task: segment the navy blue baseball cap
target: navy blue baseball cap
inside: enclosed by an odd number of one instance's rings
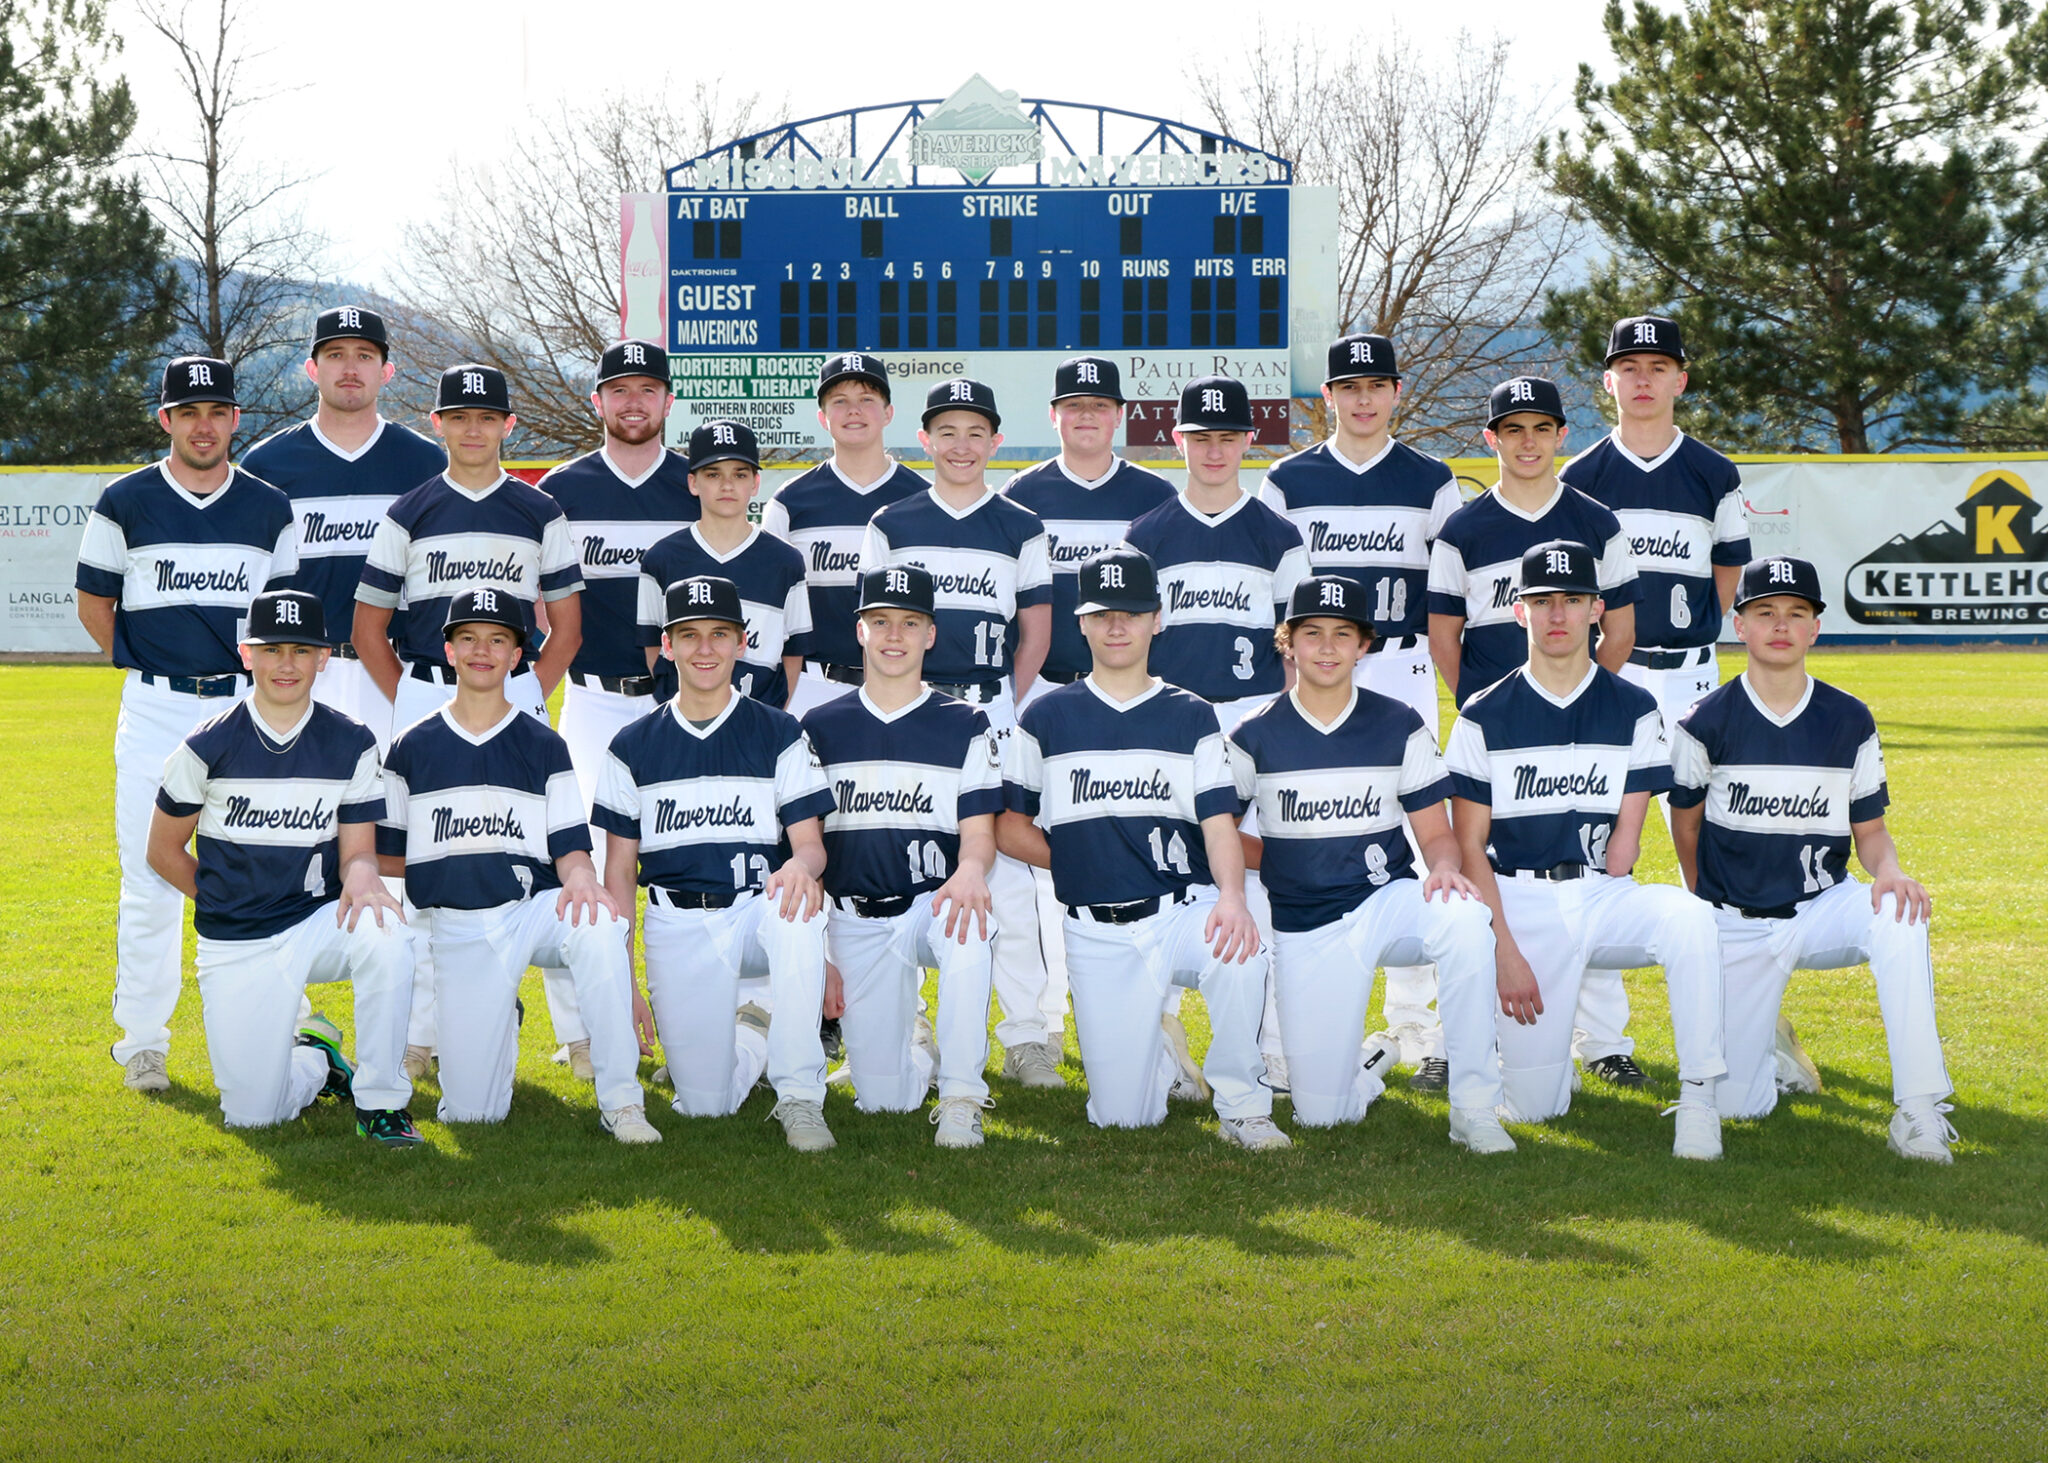
[[[860,598],[857,614],[876,608],[895,608],[913,611],[935,619],[935,585],[931,574],[921,567],[906,564],[887,566],[864,574],[860,581]]]
[[[479,588],[456,596],[451,602],[444,624],[444,640],[452,639],[456,629],[465,624],[488,624],[512,630],[522,647],[530,640],[531,622],[526,602],[505,590],[493,588]]]
[[[451,366],[441,374],[434,411],[469,408],[511,414],[508,385],[504,373],[490,366],[472,362]]]
[[[739,592],[733,581],[723,576],[691,576],[670,585],[666,588],[664,629],[693,620],[721,620],[745,627],[745,615]]]
[[[821,367],[815,393],[821,403],[824,395],[831,386],[841,381],[851,379],[864,381],[876,388],[886,403],[891,400],[889,381],[884,361],[870,352],[847,352],[828,357]]]
[[[1733,606],[1738,611],[1752,601],[1778,595],[1791,595],[1809,600],[1818,614],[1826,609],[1817,568],[1809,561],[1788,556],[1774,556],[1752,561],[1742,569]]]
[[[1055,369],[1055,388],[1051,402],[1080,397],[1108,399],[1119,405],[1126,404],[1121,392],[1119,369],[1113,361],[1097,356],[1078,356],[1062,362]]]
[[[1604,364],[1610,365],[1620,357],[1636,354],[1655,354],[1667,356],[1683,365],[1686,356],[1680,331],[1676,322],[1666,317],[1644,315],[1619,319],[1612,328]]]
[[[1394,346],[1390,338],[1382,335],[1361,333],[1343,336],[1329,347],[1324,385],[1350,379],[1379,378],[1401,379]]]
[[[323,344],[337,339],[359,339],[374,345],[388,359],[389,349],[386,325],[379,312],[359,306],[343,305],[323,310],[317,317],[309,349],[309,358],[316,355]]]
[[[740,461],[759,469],[759,456],[756,435],[743,423],[721,419],[701,424],[692,431],[688,442],[687,469],[693,473],[716,462],[731,460]]]
[[[1519,375],[1496,386],[1490,392],[1487,427],[1490,431],[1509,415],[1530,412],[1552,416],[1561,426],[1567,424],[1559,390],[1555,383],[1545,378]]]
[[[1110,611],[1144,613],[1159,610],[1161,603],[1154,564],[1143,552],[1127,547],[1105,549],[1082,563],[1078,572],[1077,616]]]
[[[631,339],[614,343],[602,353],[595,385],[601,387],[611,380],[642,376],[656,378],[666,387],[670,381],[668,357],[664,348],[656,342],[638,339]]]
[[[1588,545],[1568,540],[1554,540],[1531,547],[1522,558],[1517,597],[1548,593],[1574,593],[1600,596],[1596,556]]]
[[[1184,431],[1219,431],[1250,432],[1255,430],[1247,388],[1241,382],[1226,376],[1214,375],[1195,379],[1182,389],[1174,427]]]
[[[181,405],[214,402],[238,406],[233,365],[224,360],[200,355],[176,357],[166,365],[161,384],[160,407],[166,409]]]
[[[934,417],[949,411],[970,411],[984,416],[995,430],[1000,430],[1001,420],[992,388],[981,382],[962,377],[938,382],[929,389],[921,420],[922,425],[928,426]]]
[[[1314,575],[1298,581],[1291,593],[1285,623],[1292,624],[1302,619],[1326,617],[1350,621],[1364,629],[1369,639],[1373,624],[1369,608],[1369,592],[1361,583],[1348,577],[1333,575]]]
[[[302,645],[330,647],[333,643],[326,634],[322,601],[316,596],[305,591],[279,590],[259,593],[251,602],[245,629],[238,643],[246,645]]]

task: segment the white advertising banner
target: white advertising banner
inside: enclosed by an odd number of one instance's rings
[[[0,471],[0,589],[5,595],[0,609],[0,652],[91,653],[98,648],[77,620],[74,588],[78,549],[90,512],[104,486],[129,469]]]

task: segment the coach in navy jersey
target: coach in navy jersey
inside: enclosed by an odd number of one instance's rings
[[[1426,602],[1430,547],[1446,520],[1463,502],[1456,479],[1446,464],[1393,438],[1392,423],[1401,401],[1402,380],[1394,343],[1386,336],[1352,333],[1330,345],[1322,393],[1332,430],[1327,440],[1273,464],[1266,472],[1259,499],[1288,518],[1301,533],[1312,573],[1347,577],[1365,586],[1374,623],[1355,677],[1359,685],[1400,701],[1414,710],[1434,738],[1439,732],[1437,685],[1428,650]],[[1390,1033],[1400,1042],[1402,1062],[1416,1068],[1412,1086],[1440,1089],[1447,1079],[1441,1024],[1431,1007],[1436,997],[1434,975],[1425,967],[1389,967],[1383,1008]]]
[[[169,1025],[181,984],[183,898],[147,862],[154,802],[167,757],[194,728],[248,692],[238,642],[252,597],[267,588],[287,588],[297,569],[294,511],[285,495],[227,461],[239,417],[232,366],[221,360],[191,355],[165,367],[157,419],[171,441],[165,459],[109,483],[96,502],[80,542],[76,582],[78,619],[97,644],[126,672],[115,739],[115,830],[121,874],[113,1016],[122,1033],[111,1049],[131,1091],[166,1091]]]
[[[1673,1155],[1708,1161],[1721,1155],[1720,1126],[1711,1087],[1723,1074],[1721,988],[1712,923],[1704,906],[1676,886],[1638,884],[1632,876],[1650,796],[1671,787],[1669,755],[1658,710],[1648,693],[1593,662],[1587,646],[1601,607],[1597,556],[1584,544],[1560,541],[1533,546],[1517,568],[1517,611],[1529,648],[1527,663],[1467,700],[1447,739],[1446,760],[1453,784],[1453,820],[1465,871],[1492,909],[1500,1012],[1496,1023],[1508,1117],[1538,1123],[1567,1111],[1576,1082],[1570,1053],[1578,985],[1588,964],[1628,968],[1661,964],[1665,971],[1681,1083]]]
[[[749,506],[760,485],[757,439],[751,429],[738,421],[720,420],[699,424],[689,439],[689,488],[703,514],[697,522],[659,541],[643,559],[638,580],[637,628],[658,701],[673,698],[677,684],[676,667],[660,652],[667,586],[691,577],[711,576],[729,579],[738,587],[746,620],[746,643],[734,668],[734,682],[740,694],[785,709],[801,673],[802,660],[794,648],[809,634],[809,597],[802,557],[793,547],[750,522]]]
[[[1870,964],[1890,1054],[1895,1104],[1887,1142],[1901,1156],[1947,1164],[1955,1134],[1946,1117],[1951,1089],[1936,1025],[1930,943],[1931,902],[1925,888],[1904,873],[1883,816],[1889,793],[1877,729],[1867,706],[1808,674],[1805,656],[1818,635],[1824,605],[1817,572],[1807,561],[1775,556],[1745,567],[1734,600],[1736,630],[1749,655],[1744,674],[1709,694],[1679,720],[1673,742],[1672,830],[1686,882],[1712,906],[1725,980],[1726,1075],[1715,1090],[1724,1117],[1759,1118],[1774,1109],[1781,1086],[1818,1092],[1819,1079],[1779,1012],[1793,970]],[[1874,883],[1865,886],[1848,872],[1851,844]]]
[[[865,654],[863,687],[808,713],[802,724],[833,788],[836,808],[824,818],[825,890],[831,899],[827,947],[844,983],[843,1027],[849,1075],[863,1111],[915,1111],[936,1080],[939,1101],[933,1113],[938,1147],[981,1146],[992,960],[988,877],[996,856],[994,824],[1002,803],[1001,750],[984,713],[923,684],[922,660],[936,638],[933,576],[909,564],[863,574],[859,632]],[[926,965],[938,968],[938,1030],[918,1010]]]
[[[385,513],[399,497],[440,472],[447,460],[437,444],[377,412],[378,393],[393,377],[386,324],[377,311],[344,304],[318,314],[305,369],[319,397],[314,417],[266,438],[243,455],[242,467],[286,493],[298,518],[299,570],[294,584],[320,597],[325,623],[343,634],[313,688],[315,698],[366,724],[376,737],[381,756],[393,733],[391,700],[366,671],[345,634],[353,622],[355,594],[370,545]],[[393,617],[393,633],[402,633],[403,609]]]
[[[167,762],[150,833],[150,864],[196,905],[197,971],[209,1055],[227,1126],[260,1126],[289,1121],[321,1095],[347,1099],[356,1105],[357,1131],[389,1147],[420,1142],[406,1106],[411,1090],[402,1068],[412,960],[399,906],[378,879],[374,828],[385,812],[382,775],[370,730],[311,696],[330,649],[320,600],[307,592],[281,591],[256,597],[241,651],[253,678],[252,696],[193,731]],[[340,1032],[323,1018],[296,1019],[307,983],[349,980],[358,1024],[355,1066],[342,1055]]]
[[[894,418],[888,372],[880,356],[855,351],[826,358],[817,383],[818,419],[833,441],[832,457],[780,487],[764,510],[763,529],[795,547],[805,561],[812,630],[796,647],[805,657],[805,672],[788,705],[797,716],[841,693],[834,687],[859,685],[863,657],[854,632],[861,550],[867,524],[878,510],[928,488],[925,479],[895,461],[883,447],[883,431]]]
[[[779,1096],[774,1112],[792,1148],[815,1152],[836,1146],[822,1113],[826,1069],[819,1037],[825,982],[824,848],[819,821],[835,804],[818,760],[797,722],[784,711],[736,694],[731,675],[746,635],[739,592],[730,580],[709,576],[683,580],[668,589],[664,649],[679,670],[677,698],[618,734],[609,750],[594,817],[609,839],[607,886],[630,921],[636,881],[648,890],[645,949],[649,996],[681,1115],[729,1116],[764,1072]],[[766,977],[770,1012],[738,1000],[742,980]]]
[[[1431,656],[1459,706],[1527,661],[1528,636],[1517,618],[1517,577],[1526,552],[1536,544],[1559,540],[1587,545],[1596,553],[1602,604],[1597,662],[1618,671],[1632,647],[1636,572],[1619,522],[1609,510],[1558,480],[1554,461],[1568,434],[1561,397],[1554,383],[1541,378],[1517,377],[1492,388],[1485,439],[1499,461],[1498,484],[1449,516],[1432,547],[1428,603]]]

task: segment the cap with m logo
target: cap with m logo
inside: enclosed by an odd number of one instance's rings
[[[502,590],[490,588],[479,588],[457,595],[451,602],[444,623],[444,639],[452,639],[456,631],[464,625],[491,625],[512,631],[522,646],[529,640],[531,627],[526,602]]]
[[[1119,368],[1115,363],[1105,358],[1081,355],[1062,362],[1055,368],[1055,388],[1051,399],[1053,403],[1076,397],[1105,399],[1119,405],[1126,403],[1121,391]]]
[[[931,574],[918,565],[888,565],[861,576],[857,614],[880,608],[894,608],[916,612],[935,619],[935,585]]]
[[[928,390],[921,424],[928,427],[934,418],[944,412],[955,411],[975,412],[987,418],[993,429],[1000,429],[1001,420],[993,390],[984,383],[966,378],[954,378],[937,383]]]
[[[662,345],[651,340],[629,339],[610,345],[600,357],[596,384],[600,387],[614,380],[632,377],[649,377],[657,380],[666,388],[670,382],[669,359]]]
[[[1619,319],[1612,328],[1605,363],[1609,365],[1621,357],[1634,354],[1655,354],[1669,357],[1682,365],[1687,358],[1678,324],[1668,317],[1643,315]]]
[[[1599,596],[1597,556],[1586,544],[1565,540],[1554,540],[1531,547],[1522,558],[1517,597],[1546,593],[1566,593]]]
[[[509,415],[511,410],[506,376],[494,367],[473,362],[451,366],[442,373],[438,386],[435,408],[436,412],[454,409],[468,408],[492,411]]]
[[[1490,393],[1487,429],[1494,429],[1505,417],[1525,412],[1549,415],[1562,427],[1566,421],[1560,392],[1555,383],[1545,378],[1530,376],[1517,376],[1495,386]]]
[[[1364,628],[1369,638],[1373,628],[1369,610],[1370,596],[1364,586],[1355,579],[1336,575],[1316,575],[1298,581],[1290,595],[1286,622],[1292,624],[1299,620],[1313,618],[1331,618],[1349,621]]]
[[[855,351],[829,356],[821,367],[816,389],[816,394],[821,405],[828,390],[842,381],[853,380],[864,382],[874,388],[886,403],[891,399],[887,369],[884,362],[872,353]]]
[[[1158,610],[1161,604],[1155,568],[1148,556],[1125,546],[1105,550],[1083,562],[1078,571],[1077,615],[1117,611],[1132,613],[1145,613]]]
[[[364,341],[375,346],[388,359],[388,337],[385,321],[377,311],[358,306],[343,305],[324,310],[317,316],[309,350],[309,358],[317,356],[321,347],[331,341],[349,339]]]
[[[1818,614],[1826,608],[1817,568],[1810,561],[1789,556],[1775,556],[1753,561],[1743,568],[1732,608],[1739,610],[1752,601],[1782,595],[1794,596],[1808,600]]]
[[[1217,375],[1197,378],[1182,388],[1175,424],[1177,430],[1250,432],[1255,430],[1248,392],[1243,383],[1230,377]]]
[[[1344,380],[1370,378],[1402,379],[1392,339],[1382,335],[1358,333],[1341,337],[1329,347],[1325,386]]]
[[[259,594],[252,600],[240,644],[268,645],[289,644],[329,647],[332,643],[326,633],[322,601],[310,592],[280,589]]]
[[[237,405],[234,369],[230,362],[217,358],[192,355],[175,358],[166,365],[161,383],[160,406],[164,408],[198,403],[213,402]]]
[[[669,585],[665,593],[665,629],[692,620],[719,620],[745,627],[745,614],[739,590],[732,580],[722,576],[692,576]]]
[[[756,435],[746,424],[736,421],[720,419],[703,423],[692,430],[687,447],[687,469],[693,473],[720,461],[735,461],[759,469],[759,454]]]

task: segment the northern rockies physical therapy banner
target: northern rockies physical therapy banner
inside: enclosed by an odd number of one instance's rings
[[[2048,638],[2048,497],[2048,454],[1999,458],[1972,456],[1738,458],[1752,543],[1758,555],[1787,553],[1814,560],[1829,597],[1822,642],[1916,639],[2025,640]],[[103,486],[128,469],[0,469],[0,652],[89,652],[95,648],[76,620],[73,586],[77,549],[91,508]],[[1496,475],[1492,459],[1456,459],[1450,465],[1471,494],[1490,484]],[[763,500],[795,472],[773,468],[763,475]],[[547,464],[521,464],[512,469],[531,481]],[[1178,484],[1184,475],[1162,462],[1153,464]]]

